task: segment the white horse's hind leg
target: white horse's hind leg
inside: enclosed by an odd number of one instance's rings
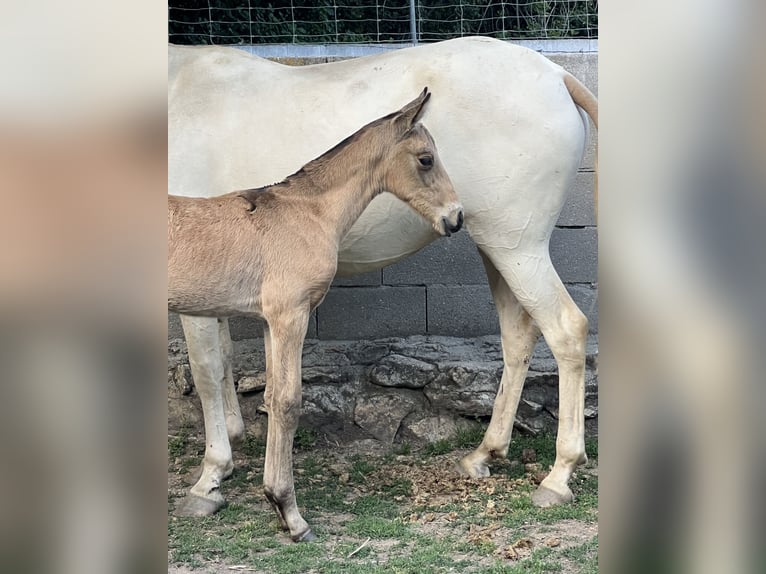
[[[571,475],[577,466],[587,461],[584,440],[585,355],[588,329],[588,320],[574,303],[552,265],[546,244],[543,248],[534,251],[516,252],[509,257],[491,257],[516,297],[539,327],[557,362],[559,373],[559,418],[556,445],[556,458],[553,468],[532,497],[536,505],[544,507],[571,501],[573,496],[568,484]]]
[[[223,396],[224,370],[220,339],[219,324],[217,319],[180,315],[187,343],[191,370],[197,392],[200,397],[204,416],[206,446],[201,475],[186,497],[176,508],[175,513],[182,516],[196,516],[213,514],[224,505],[224,498],[220,491],[220,484],[233,470],[232,454],[226,427]]]
[[[224,375],[222,393],[227,432],[230,444],[237,444],[244,440],[245,429],[233,379],[233,345],[230,334],[228,319],[219,319],[219,337]]]
[[[497,311],[499,316],[504,364],[502,377],[494,403],[491,420],[482,442],[476,450],[462,459],[459,464],[460,469],[472,477],[476,478],[489,476],[488,462],[492,459],[507,456],[515,416],[528,368],[529,361],[540,332],[530,316],[519,303],[506,282],[489,259],[480,251]]]

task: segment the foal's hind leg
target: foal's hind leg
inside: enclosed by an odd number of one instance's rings
[[[183,516],[211,515],[223,506],[224,498],[220,491],[221,481],[232,473],[233,467],[232,454],[226,427],[222,389],[224,382],[224,369],[220,343],[220,336],[218,320],[214,318],[205,318],[180,315],[187,343],[190,365],[196,389],[202,404],[205,429],[205,453],[200,477],[184,500],[176,507],[175,514]]]
[[[500,257],[492,251],[488,254],[518,300],[539,327],[557,362],[559,373],[559,416],[556,446],[556,458],[553,468],[533,496],[534,503],[543,507],[571,501],[573,496],[568,484],[571,475],[577,466],[587,461],[584,442],[585,355],[588,327],[588,320],[575,304],[552,266],[546,244],[533,250],[513,252],[510,256]]]
[[[504,365],[502,377],[494,403],[491,421],[480,446],[472,453],[464,457],[459,464],[460,469],[474,478],[489,476],[488,462],[492,459],[507,456],[515,416],[531,356],[540,332],[530,316],[519,303],[506,282],[489,259],[480,251],[499,318],[500,325]]]

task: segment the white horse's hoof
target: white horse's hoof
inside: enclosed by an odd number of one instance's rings
[[[317,539],[317,536],[309,529],[298,535],[292,536],[291,535],[291,539],[296,543],[301,542],[311,542]]]
[[[186,484],[192,486],[196,484],[200,479],[203,473],[204,469],[204,463],[200,463],[197,467],[187,473],[183,480]],[[222,480],[227,480],[232,476],[234,467],[232,463],[231,467],[225,471],[221,479]]]
[[[205,498],[192,494],[188,494],[176,507],[173,514],[180,517],[191,517],[210,516],[214,514],[224,506],[225,502],[223,498],[217,499],[211,499]]]
[[[486,478],[490,476],[490,471],[488,466],[482,462],[475,462],[471,459],[475,458],[475,453],[463,457],[456,466],[458,472],[462,475],[477,479],[480,478]]]
[[[546,487],[541,484],[532,496],[532,501],[537,507],[544,508],[569,503],[574,500],[574,496],[570,489],[567,486],[567,491],[563,494],[557,492]]]

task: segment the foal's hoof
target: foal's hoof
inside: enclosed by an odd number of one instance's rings
[[[312,532],[310,528],[301,534],[293,536],[291,536],[292,540],[297,543],[300,542],[309,542],[313,541],[317,539],[316,535]]]
[[[532,496],[532,501],[537,507],[545,508],[571,502],[575,499],[569,487],[564,494],[559,493],[551,489],[546,487],[541,484]]]
[[[173,514],[179,517],[193,517],[208,516],[212,515],[222,508],[225,504],[225,500],[214,500],[205,498],[192,494],[188,494],[176,507]]]

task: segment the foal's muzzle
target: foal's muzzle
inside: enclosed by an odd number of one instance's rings
[[[442,217],[442,222],[444,233],[448,238],[453,233],[458,232],[462,227],[464,219],[464,215],[461,209],[458,213],[456,223],[452,224],[447,217]]]

